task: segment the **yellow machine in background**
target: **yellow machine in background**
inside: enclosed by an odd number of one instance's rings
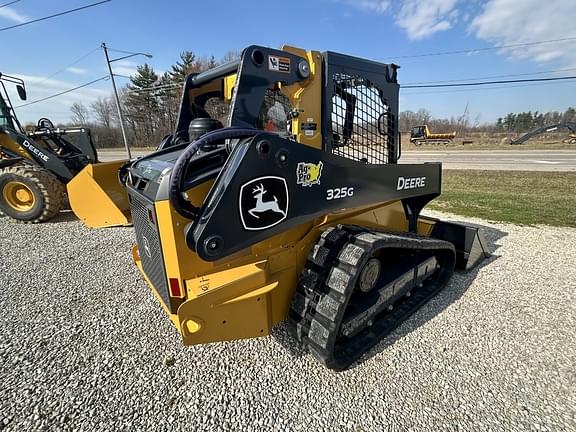
[[[423,125],[421,126],[417,126],[412,128],[411,132],[410,141],[416,145],[429,144],[447,144],[451,142],[457,135],[456,131],[448,133],[431,133],[427,125]]]
[[[253,45],[244,50],[241,59],[187,78],[177,127],[172,138],[164,141],[158,151],[130,164],[126,178],[137,242],[133,250],[133,259],[187,345],[268,335],[273,326],[286,319],[296,342],[304,344],[321,362],[334,369],[346,368],[444,287],[456,266],[466,270],[485,258],[485,249],[479,229],[420,216],[422,208],[441,193],[441,163],[397,164],[399,155],[397,67],[331,52],[306,51],[286,46],[279,50]]]
[[[127,160],[100,162],[96,164],[89,164],[67,183],[66,188],[71,209],[78,218],[83,221],[85,225],[91,228],[98,228],[112,226],[127,226],[132,224],[127,194],[125,189],[119,181],[118,173],[121,167],[126,164]]]
[[[93,228],[131,224],[129,206],[125,187],[119,182],[118,169],[128,161],[100,163],[88,128],[57,128],[46,118],[40,119],[34,132],[25,132],[17,118],[3,82],[15,83],[19,97],[23,100],[27,99],[23,81],[19,78],[0,74],[0,81],[3,91],[0,95],[0,212],[16,220],[31,223],[44,222],[57,215],[64,206],[66,194],[72,210],[86,225]]]

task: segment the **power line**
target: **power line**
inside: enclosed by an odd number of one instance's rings
[[[14,108],[20,108],[35,104],[50,99],[69,93],[84,87],[86,87],[95,83],[109,78],[108,76],[104,76],[84,84],[78,86],[71,89],[66,90],[59,93],[42,98],[28,103],[17,106]]]
[[[445,84],[423,85],[413,85],[401,86],[401,89],[428,88],[467,87],[473,86],[492,85],[500,84],[548,82],[549,83],[556,81],[576,79],[576,76],[565,76],[563,77],[539,78],[529,79],[509,80],[478,82],[467,83]],[[17,108],[21,108],[63,95],[88,86],[98,82],[109,78],[108,76],[104,76],[73,88],[24,104],[14,107]],[[179,84],[167,84],[161,86],[129,90],[126,92],[131,92],[165,90],[179,87]],[[440,93],[442,92],[415,92],[407,94],[413,94]],[[504,86],[499,88],[521,87],[519,86]],[[451,92],[456,92],[459,90],[455,90]]]
[[[576,79],[576,76],[566,76],[562,77],[539,78],[527,79],[511,80],[491,81],[464,83],[441,84],[421,85],[410,85],[402,86],[400,87],[406,89],[415,88],[437,88],[454,87],[477,86],[486,85],[515,83],[532,82],[555,81]]]
[[[475,91],[501,90],[506,89],[525,87],[533,87],[545,85],[550,85],[565,84],[558,81],[548,82],[524,83],[522,84],[510,85],[495,86],[484,88],[478,87],[459,89],[441,90],[415,91],[411,91],[402,93],[408,96],[415,95],[440,94],[465,93]]]
[[[28,115],[32,113],[35,114],[39,114],[46,115],[46,111],[45,109],[39,110],[26,110]],[[62,111],[50,110],[50,115],[57,114],[70,114],[70,111]]]
[[[64,71],[70,67],[78,63],[86,58],[95,52],[99,50],[99,47],[97,47],[66,66],[50,75],[42,80],[36,83],[37,84],[43,83],[44,82]]]
[[[175,83],[171,84],[168,84],[156,86],[155,87],[137,88],[129,89],[124,92],[129,93],[151,92],[165,90],[176,89],[181,88],[183,83]]]
[[[0,28],[0,32],[12,29],[30,24],[49,19],[57,17],[71,13],[89,8],[105,3],[112,1],[113,0],[103,0],[98,2],[87,5],[80,7],[68,10],[55,14],[36,19],[22,23],[16,24],[8,27]]]
[[[555,70],[545,71],[526,73],[514,74],[498,75],[479,77],[473,78],[455,79],[435,81],[413,82],[404,84],[407,85],[426,84],[449,83],[467,81],[483,80],[487,79],[498,78],[503,78],[521,76],[537,75],[544,74],[562,72],[568,71],[572,71],[576,70],[576,68],[567,68],[565,69],[559,69]]]
[[[0,5],[0,8],[3,8],[7,6],[11,5],[20,1],[22,0],[13,0],[13,1]]]
[[[509,48],[523,47],[551,43],[571,41],[576,40],[576,37],[563,38],[546,40],[512,44],[489,47],[472,48],[460,50],[425,53],[412,55],[390,56],[377,58],[381,60],[386,59],[397,59],[412,58],[427,57],[470,53],[487,51],[498,50]]]

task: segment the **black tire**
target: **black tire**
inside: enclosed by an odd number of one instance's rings
[[[0,170],[0,213],[8,216],[20,222],[27,223],[38,223],[46,221],[58,214],[62,206],[65,196],[65,185],[51,173],[43,168],[30,166],[14,166]],[[24,196],[24,200],[18,197]]]

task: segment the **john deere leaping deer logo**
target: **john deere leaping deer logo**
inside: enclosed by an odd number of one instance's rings
[[[284,220],[287,216],[288,208],[288,190],[286,181],[283,177],[267,176],[254,179],[242,185],[240,190],[239,205],[240,215],[244,228],[248,230],[261,230],[269,228],[278,224]]]
[[[276,196],[272,196],[273,200],[269,201],[263,201],[263,197],[267,191],[261,183],[253,190],[254,197],[256,198],[256,206],[252,209],[248,211],[252,216],[259,219],[261,217],[257,215],[267,211],[271,211],[282,214],[285,217],[285,211],[281,210],[278,204],[278,200]]]

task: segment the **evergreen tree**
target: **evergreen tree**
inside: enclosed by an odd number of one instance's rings
[[[179,97],[181,93],[181,87],[174,83],[171,75],[169,72],[165,72],[160,78],[158,84],[158,90],[156,94],[158,100],[160,115],[160,121],[159,130],[165,135],[173,132],[176,125],[179,105]]]
[[[562,116],[562,121],[565,122],[576,122],[576,109],[572,107],[569,107],[564,113]]]
[[[195,54],[190,51],[183,51],[180,55],[180,59],[175,64],[171,66],[171,70],[169,73],[171,79],[173,83],[182,84],[187,76],[194,71],[196,62],[196,58]]]
[[[138,65],[136,74],[130,78],[130,82],[127,86],[127,92],[125,103],[127,112],[126,116],[137,141],[144,141],[144,145],[148,146],[155,145],[154,140],[154,134],[158,126],[159,114],[159,105],[153,88],[157,86],[159,78],[151,66],[145,64],[139,67]]]
[[[499,132],[504,130],[503,119],[500,117],[499,117],[496,122],[495,128],[496,126],[496,131],[500,131]]]

